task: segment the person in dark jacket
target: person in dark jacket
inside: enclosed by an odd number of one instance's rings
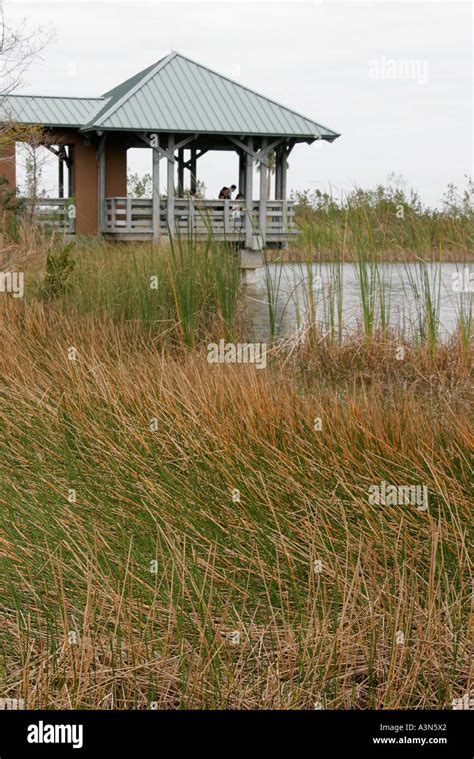
[[[224,186],[219,193],[218,199],[223,200],[232,198],[232,193],[237,189],[235,185],[232,185],[229,187]]]

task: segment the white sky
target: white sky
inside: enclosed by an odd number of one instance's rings
[[[409,186],[416,187],[425,203],[438,204],[449,181],[463,187],[465,174],[472,174],[473,117],[472,104],[472,7],[470,2],[331,2],[324,0],[281,2],[216,1],[128,2],[113,0],[99,3],[86,0],[47,2],[3,2],[8,20],[18,22],[26,18],[29,26],[51,26],[55,37],[26,75],[22,93],[90,96],[99,95],[174,49],[302,113],[343,134],[335,142],[296,146],[290,158],[289,189],[349,189],[355,185],[366,187],[385,182],[391,171],[404,176]],[[237,183],[237,158],[234,154],[210,153],[197,166],[211,198],[223,184]],[[129,151],[129,166],[132,171],[148,171],[152,161],[148,151]],[[405,73],[400,67],[402,61],[411,61],[411,69]]]

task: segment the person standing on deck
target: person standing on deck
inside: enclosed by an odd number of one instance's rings
[[[222,200],[231,199],[232,197],[232,193],[237,189],[235,185],[231,185],[230,187],[224,186],[219,193],[218,199]]]

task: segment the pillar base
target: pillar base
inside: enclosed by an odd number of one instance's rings
[[[241,281],[242,284],[255,284],[257,279],[256,274],[258,268],[262,268],[263,264],[263,259],[261,251],[250,250],[246,248],[240,249],[240,259]]]
[[[241,270],[241,285],[249,285],[256,284],[257,278],[257,269],[246,268]]]

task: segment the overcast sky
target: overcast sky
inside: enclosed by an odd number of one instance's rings
[[[21,91],[26,93],[89,96],[101,94],[174,49],[343,134],[335,142],[296,146],[290,158],[289,189],[349,189],[355,185],[366,187],[385,182],[390,173],[402,174],[428,204],[438,204],[449,181],[462,186],[466,174],[472,175],[473,114],[472,109],[472,7],[470,2],[334,2],[315,0],[308,2],[258,2],[219,0],[215,2],[125,2],[114,0],[99,3],[90,1],[4,2],[7,18],[16,22],[26,18],[29,26],[43,25],[52,28],[55,37],[28,72]],[[223,184],[237,183],[237,157],[216,152],[203,158],[198,167],[211,198]],[[148,151],[130,151],[130,170],[147,171],[152,162]]]

